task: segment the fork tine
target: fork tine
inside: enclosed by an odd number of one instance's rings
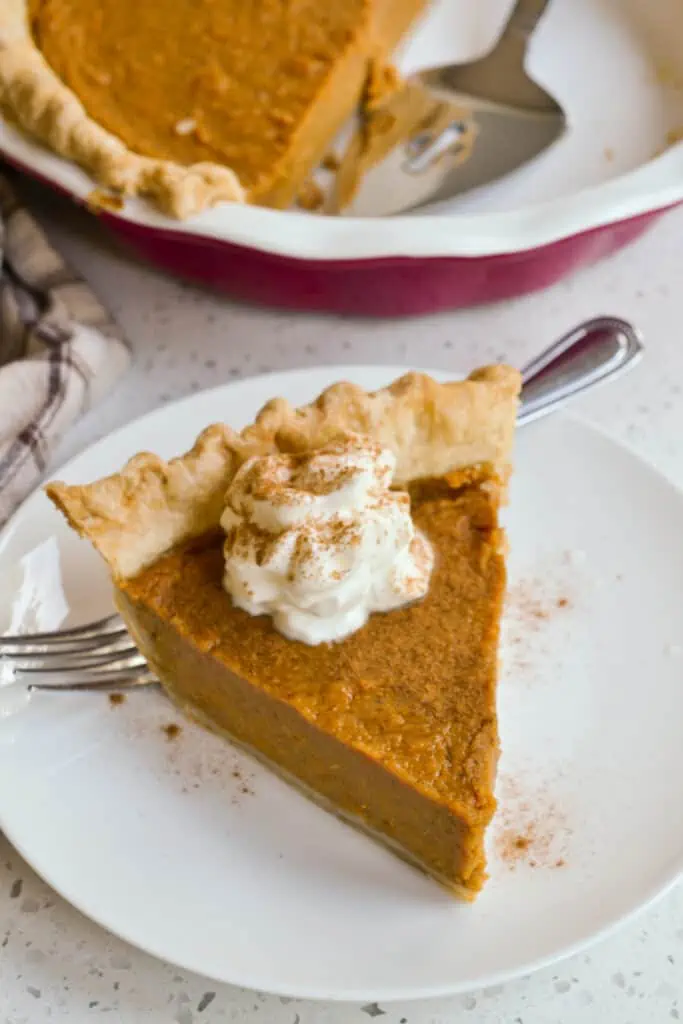
[[[14,671],[17,682],[26,684],[29,691],[105,691],[157,684],[158,680],[135,645],[118,614],[112,614],[99,620],[65,630],[30,634],[0,636],[0,659],[8,663]],[[49,677],[43,681],[33,681],[37,676]]]
[[[65,642],[79,638],[85,639],[106,634],[109,626],[115,625],[120,626],[121,620],[116,612],[98,620],[68,629],[39,633],[7,635],[0,636],[0,644],[4,645],[41,644],[47,644]]]
[[[10,660],[21,658],[42,658],[46,660],[57,657],[62,657],[109,649],[114,650],[122,644],[130,641],[130,636],[124,626],[115,631],[82,639],[68,637],[63,642],[55,641],[48,643],[33,643],[33,637],[26,636],[23,644],[12,644],[5,646],[4,638],[0,638],[0,655]]]
[[[65,673],[66,677],[61,683],[56,677],[43,682],[36,682],[28,685],[48,687],[56,689],[73,685],[82,685],[87,684],[95,686],[118,682],[123,683],[130,678],[134,679],[144,673],[151,675],[151,671],[147,668],[146,663],[138,666],[95,670],[85,669],[78,672],[71,672]]]
[[[114,652],[85,657],[60,659],[54,657],[48,662],[39,659],[33,662],[12,662],[15,671],[19,674],[40,674],[71,673],[89,669],[95,669],[106,666],[113,667],[125,663],[125,667],[130,668],[145,664],[145,660],[133,644]]]
[[[50,682],[29,684],[28,691],[49,692],[113,692],[147,686],[158,685],[158,680],[151,671],[142,669],[142,671],[130,672],[112,677],[72,681],[68,683],[60,683]]]

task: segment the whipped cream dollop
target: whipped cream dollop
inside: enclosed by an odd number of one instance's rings
[[[433,565],[433,552],[427,539],[413,525],[408,494],[390,489],[396,461],[392,451],[361,436],[349,435],[322,448],[303,454],[275,454],[250,458],[238,471],[228,491],[221,523],[226,533],[224,586],[236,605],[253,615],[270,614],[277,629],[289,638],[311,644],[341,640],[363,626],[372,612],[385,612],[425,597]]]

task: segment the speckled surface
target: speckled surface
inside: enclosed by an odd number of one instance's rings
[[[634,320],[646,335],[647,358],[632,375],[575,403],[577,412],[627,443],[683,487],[683,212],[674,212],[636,246],[546,293],[492,308],[403,322],[370,322],[290,315],[244,307],[168,279],[136,263],[111,245],[92,219],[33,189],[30,197],[54,241],[90,281],[126,329],[135,352],[135,365],[121,387],[68,435],[56,457],[55,466],[112,429],[165,402],[227,380],[269,370],[328,363],[400,363],[459,369],[502,356],[520,364],[579,319],[608,311]],[[589,1024],[660,1024],[683,1016],[683,891],[680,887],[615,936],[585,953],[523,980],[457,998],[399,1004],[325,1005],[276,998],[215,984],[152,959],[100,930],[48,889],[0,837],[0,1024],[37,1024],[49,1020],[84,1021],[107,1015],[123,1024],[195,1024],[228,1021],[280,1024],[365,1024],[377,1017],[387,1024],[500,1024],[552,1024],[579,1021]]]

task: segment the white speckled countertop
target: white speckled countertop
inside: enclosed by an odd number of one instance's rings
[[[545,293],[491,308],[408,321],[368,322],[274,312],[245,307],[157,274],[115,249],[92,218],[33,188],[32,202],[55,244],[74,262],[118,318],[131,340],[136,360],[128,376],[109,399],[89,414],[64,440],[54,466],[109,431],[160,404],[233,378],[270,370],[326,363],[405,363],[461,370],[501,356],[520,364],[578,320],[599,313],[613,313],[633,320],[644,332],[648,356],[632,375],[577,402],[574,410],[633,447],[683,487],[683,211],[671,214],[633,248]],[[615,936],[583,954],[520,981],[455,998],[403,1004],[331,1005],[276,998],[216,984],[161,963],[106,934],[48,889],[0,836],[0,1024],[40,1024],[48,1020],[91,1021],[106,1013],[121,1024],[199,1024],[226,1021],[275,1024],[367,1024],[375,1016],[388,1024],[500,1024],[645,1024],[679,1020],[683,1014],[683,891],[680,887]]]

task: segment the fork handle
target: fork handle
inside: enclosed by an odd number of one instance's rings
[[[580,324],[544,351],[522,370],[524,382],[518,424],[527,423],[556,409],[569,399],[595,385],[611,379],[638,362],[644,350],[639,333],[631,324],[618,318],[601,316]]]
[[[498,45],[509,35],[522,38],[525,45],[531,35],[535,29],[549,4],[550,0],[518,0],[514,6],[501,36]]]

